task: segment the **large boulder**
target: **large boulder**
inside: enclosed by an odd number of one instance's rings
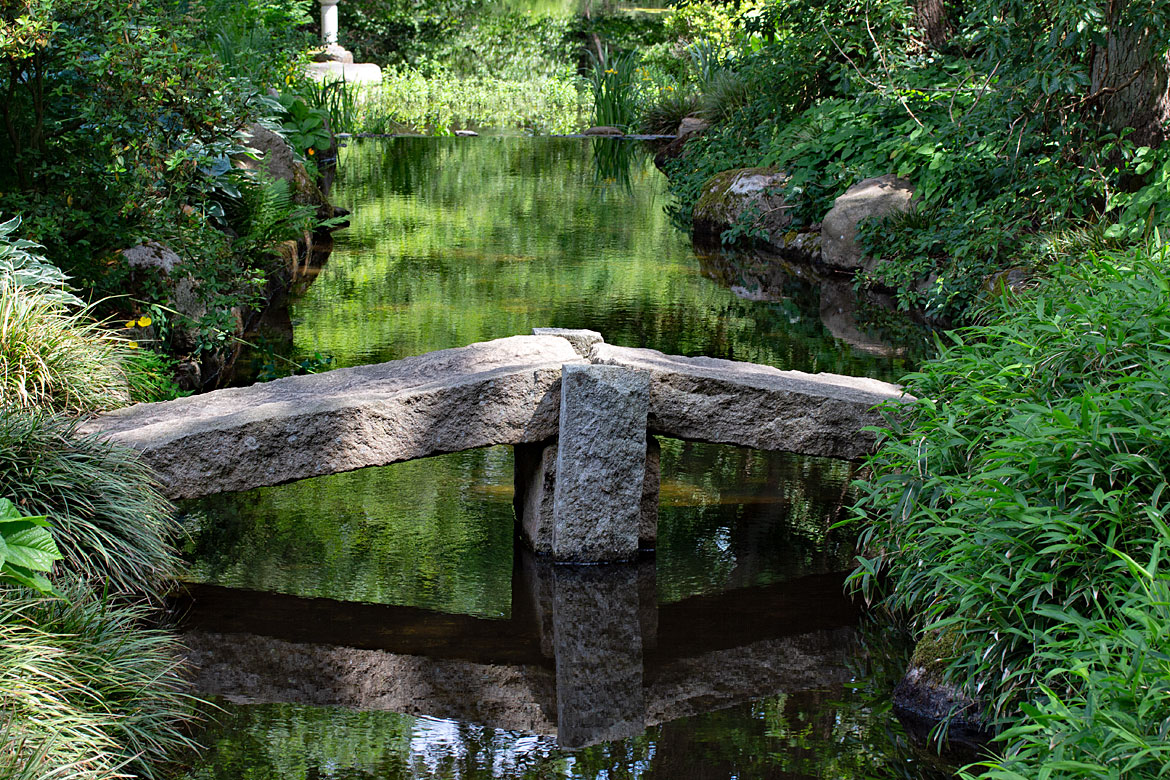
[[[700,240],[716,237],[745,219],[750,219],[753,227],[764,231],[770,244],[783,249],[787,243],[786,236],[792,223],[791,208],[784,197],[783,186],[789,179],[788,175],[773,168],[759,167],[728,170],[714,175],[703,185],[701,195],[693,210],[693,226],[696,238]]]
[[[864,256],[856,240],[858,227],[861,222],[898,213],[910,213],[913,208],[913,188],[909,182],[892,174],[866,179],[852,186],[836,200],[821,224],[821,262],[833,270],[851,272],[872,270],[875,262]]]
[[[130,270],[131,291],[144,298],[145,290],[153,288],[166,290],[165,307],[174,314],[168,336],[168,351],[179,358],[178,382],[182,390],[198,390],[218,382],[233,359],[244,330],[243,311],[238,307],[231,308],[219,321],[230,323],[231,330],[225,348],[200,351],[202,337],[200,329],[208,313],[206,297],[202,292],[200,282],[181,256],[162,243],[149,240],[122,251],[122,256]],[[152,324],[141,333],[144,340],[153,341],[160,336],[159,324]]]
[[[654,163],[662,171],[670,160],[686,156],[686,144],[693,139],[702,135],[709,128],[709,122],[699,117],[687,116],[682,119],[674,137],[655,154]]]
[[[294,150],[280,134],[257,123],[249,128],[245,145],[256,152],[255,156],[238,155],[233,159],[237,168],[254,171],[264,169],[275,178],[289,183],[294,202],[316,208],[319,219],[328,219],[334,217],[334,210],[321,189],[303,164],[296,157]]]

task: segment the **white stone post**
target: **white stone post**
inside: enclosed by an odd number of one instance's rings
[[[337,44],[338,38],[338,12],[337,7],[339,0],[319,0],[321,8],[321,35],[322,43],[326,45]]]

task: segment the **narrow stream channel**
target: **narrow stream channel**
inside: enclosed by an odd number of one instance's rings
[[[888,692],[905,667],[907,648],[887,626],[871,625],[841,593],[853,540],[829,527],[848,515],[853,467],[847,463],[663,439],[659,547],[636,565],[553,568],[521,549],[513,534],[511,449],[500,446],[190,502],[189,595],[177,600],[201,689],[223,708],[197,737],[210,748],[188,771],[189,778],[804,778],[935,777],[930,760],[914,749],[887,705]],[[904,345],[890,345],[856,325],[852,311],[797,274],[761,288],[759,272],[723,254],[699,255],[666,214],[665,182],[645,155],[612,140],[486,138],[354,141],[344,150],[333,199],[355,213],[318,278],[291,302],[288,321],[271,320],[267,344],[296,361],[324,353],[339,367],[373,363],[552,326],[592,328],[611,343],[766,363],[783,368],[896,378],[911,366]]]

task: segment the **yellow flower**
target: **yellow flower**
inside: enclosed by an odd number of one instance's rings
[[[135,320],[131,320],[127,322],[126,321],[125,326],[127,328],[133,328],[137,325]]]
[[[137,342],[132,340],[127,342],[127,347],[130,349],[137,349],[139,346]]]
[[[604,72],[608,74],[615,74],[617,73],[616,69],[606,69]]]
[[[314,148],[310,147],[311,148],[308,148],[307,152],[310,156],[315,155],[315,151]]]
[[[149,316],[143,315],[138,319],[137,323],[139,327],[148,327],[153,322]]]

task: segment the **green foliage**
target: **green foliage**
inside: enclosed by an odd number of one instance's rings
[[[1158,693],[1167,623],[1160,556],[1167,543],[1166,508],[1170,453],[1170,264],[1163,248],[1090,258],[1081,265],[1057,268],[1050,282],[1024,298],[1005,298],[989,316],[990,324],[950,334],[938,357],[904,379],[907,391],[920,399],[911,406],[887,409],[880,450],[869,462],[873,476],[862,484],[855,516],[867,524],[860,540],[864,552],[850,581],[869,598],[911,618],[919,631],[945,630],[955,634],[958,652],[947,673],[982,699],[997,722],[1028,718],[1005,737],[1010,766],[1032,766],[1050,760],[1095,756],[1113,766],[1150,766],[1157,758],[1127,726],[1136,710],[1164,720],[1140,727],[1150,736],[1165,728],[1165,696]],[[1064,715],[1084,725],[1071,728]]]
[[[323,150],[329,149],[332,144],[332,136],[327,123],[329,115],[325,108],[312,106],[298,95],[282,94],[278,99],[284,111],[281,117],[281,128],[282,134],[293,148],[305,158]]]
[[[24,511],[52,518],[54,536],[63,558],[61,566],[86,581],[116,593],[153,593],[174,574],[175,561],[170,540],[177,530],[169,503],[159,494],[155,478],[133,452],[90,436],[77,436],[78,422],[53,413],[0,410],[0,495],[12,497]]]
[[[42,593],[50,593],[53,587],[44,575],[52,570],[54,562],[62,558],[49,530],[50,524],[45,516],[25,516],[8,498],[0,498],[0,582],[25,586]]]
[[[329,119],[329,126],[334,133],[353,133],[359,131],[359,105],[366,92],[360,85],[347,83],[344,79],[327,82],[308,81],[302,95],[309,107],[323,112]]]
[[[616,53],[600,59],[591,55],[592,67],[590,85],[594,99],[594,121],[596,125],[617,127],[623,131],[634,126],[638,105],[637,88],[634,81],[638,60],[635,53]]]
[[[639,122],[639,131],[651,134],[672,134],[676,132],[683,118],[695,114],[700,106],[698,96],[692,93],[671,90],[663,93],[656,99],[650,100],[640,113]]]
[[[1126,174],[1145,178],[1145,184],[1134,192],[1122,191],[1111,193],[1106,206],[1106,211],[1118,211],[1118,221],[1106,229],[1107,237],[1134,240],[1150,240],[1156,230],[1165,234],[1170,226],[1170,149],[1164,146],[1155,151],[1146,146],[1133,150],[1123,170]]]
[[[193,0],[190,12],[205,23],[205,45],[221,64],[225,75],[232,78],[245,79],[261,89],[274,88],[283,90],[290,80],[300,80],[298,66],[303,63],[305,50],[315,42],[305,27],[312,23],[313,0]]]
[[[68,291],[67,278],[63,272],[40,255],[27,251],[44,248],[31,241],[11,237],[19,227],[21,221],[19,217],[14,217],[0,224],[0,285],[7,287],[32,288],[45,295],[66,304],[81,304],[81,300]]]
[[[189,394],[180,390],[175,380],[176,360],[154,350],[141,347],[124,354],[123,363],[126,375],[131,403],[150,402],[170,400]]]
[[[580,129],[586,110],[575,80],[540,76],[517,80],[472,78],[460,79],[441,75],[429,77],[418,71],[385,72],[381,90],[362,105],[359,127],[363,132],[388,133],[408,131],[445,135],[456,129],[490,127],[527,129],[534,133],[569,133]]]
[[[103,410],[125,405],[130,400],[123,361],[130,350],[127,344],[93,321],[87,309],[73,311],[54,297],[0,281],[0,393],[8,406],[80,412]]]
[[[146,626],[149,610],[102,598],[75,584],[63,585],[64,599],[45,599],[23,589],[8,588],[0,596],[0,711],[5,712],[5,728],[0,733],[0,778],[67,778],[71,780],[109,780],[129,776],[156,778],[164,761],[178,749],[195,747],[184,731],[193,714],[192,700],[185,692],[187,685],[177,666],[177,642],[171,635]]]
[[[943,319],[961,319],[979,299],[985,278],[1007,267],[1045,261],[1036,237],[1074,225],[1119,219],[1106,236],[1140,240],[1164,225],[1170,197],[1164,154],[1133,145],[1122,128],[1105,127],[1101,120],[1110,90],[1089,94],[1091,65],[1097,53],[1118,48],[1124,29],[1157,29],[1170,21],[1170,3],[1123,4],[1104,10],[1072,0],[1053,10],[1030,5],[947,7],[953,33],[947,45],[927,53],[913,24],[911,3],[882,0],[861,14],[844,1],[812,4],[802,0],[774,0],[741,12],[717,53],[696,49],[695,73],[708,73],[703,91],[721,125],[671,170],[680,221],[687,221],[702,181],[733,157],[743,166],[775,165],[793,175],[788,188],[798,226],[819,223],[837,195],[862,178],[892,173],[908,178],[915,187],[918,216],[862,226],[860,241],[868,255],[882,260],[863,283],[896,290],[902,307],[919,309]]]
[[[1068,610],[1059,615],[1065,629],[1061,638],[1045,642],[1037,656],[1049,671],[1037,702],[1021,707],[1026,721],[1005,731],[998,740],[1007,756],[971,768],[989,780],[1017,780],[1036,776],[1039,769],[1052,778],[1151,778],[1164,776],[1170,761],[1170,610],[1170,573],[1166,569],[1165,552],[1170,540],[1170,528],[1156,522],[1157,538],[1146,565],[1120,553],[1120,561],[1130,573],[1111,579],[1117,589],[1110,610],[1086,614]],[[1078,687],[1073,693],[1059,693],[1067,677],[1077,681]]]

